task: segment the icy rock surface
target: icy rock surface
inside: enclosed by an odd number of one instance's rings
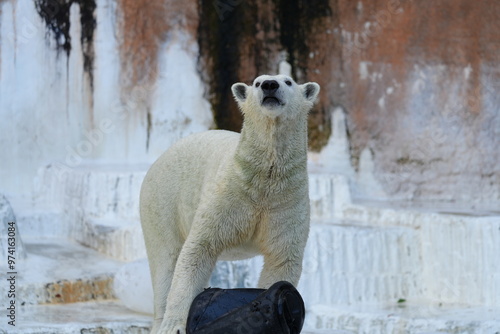
[[[116,295],[123,303],[128,308],[135,311],[151,314],[153,313],[153,294],[149,266],[147,259],[142,259],[122,266],[115,276],[114,285],[114,291]],[[216,266],[207,287],[228,288],[253,288],[257,287],[257,282],[263,263],[262,257],[256,257],[248,260],[232,261],[219,261]]]
[[[14,212],[9,202],[6,197],[2,194],[0,194],[0,223],[4,226],[9,222],[15,222],[15,217]]]
[[[5,196],[0,193],[0,248],[1,246],[0,255],[0,259],[1,261],[0,268],[6,269],[7,263],[9,246],[13,247],[9,244],[8,239],[14,237],[15,239],[15,243],[14,247],[15,253],[14,255],[17,260],[17,265],[22,265],[27,256],[21,235],[14,212],[9,202]]]
[[[150,69],[156,79],[135,82],[123,63],[120,47],[123,43],[120,2],[112,0],[95,1],[96,8],[92,16],[96,21],[91,45],[82,44],[82,12],[79,3],[73,1],[68,13],[68,32],[69,52],[58,47],[66,41],[57,40],[38,12],[35,4],[42,1],[0,1],[0,33],[2,37],[0,51],[0,111],[5,122],[0,123],[0,155],[2,162],[0,173],[0,188],[8,194],[22,195],[31,191],[33,177],[40,166],[51,161],[59,161],[71,168],[77,167],[87,160],[118,163],[139,162],[152,162],[175,141],[190,134],[209,129],[213,123],[213,117],[197,67],[198,45],[195,38],[183,31],[169,34],[169,39],[158,41],[157,68]],[[66,10],[65,6],[46,1],[49,11]],[[86,47],[93,50],[93,59],[86,58]]]
[[[122,266],[115,275],[114,280],[113,288],[116,295],[124,304],[127,307],[132,310],[144,313],[151,314],[154,312],[153,293],[149,265],[147,259],[144,259],[128,263]]]

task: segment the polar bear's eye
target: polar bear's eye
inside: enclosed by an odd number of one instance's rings
[[[289,86],[293,85],[291,84],[293,83],[289,80],[286,80],[285,83]]]
[[[255,87],[259,87],[260,86],[260,82],[256,82],[255,85]]]

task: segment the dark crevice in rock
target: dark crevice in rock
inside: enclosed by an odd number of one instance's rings
[[[45,22],[49,30],[54,34],[54,38],[58,49],[64,50],[69,57],[69,55],[71,48],[71,44],[69,32],[70,30],[70,8],[73,1],[61,0],[35,0],[35,5],[39,14]]]
[[[96,22],[95,13],[96,5],[95,0],[81,0],[78,2],[80,6],[80,21],[82,29],[81,34],[81,38],[82,48],[84,63],[84,70],[88,73],[90,80],[90,86],[93,91],[93,76],[94,54],[94,46],[93,42],[94,32],[96,28]]]
[[[149,149],[150,141],[150,138],[152,130],[152,117],[151,112],[148,108],[147,115],[147,130],[146,147],[146,153]]]
[[[323,17],[328,17],[332,15],[332,11],[330,7],[329,0],[312,1],[300,0],[289,1],[285,0],[275,0],[277,12],[276,14],[280,23],[280,40],[283,47],[285,47],[289,57],[289,62],[292,66],[292,71],[298,81],[300,81],[307,76],[307,66],[310,49],[307,43],[312,28],[316,24],[316,20]]]
[[[333,11],[328,0],[313,1],[299,0],[292,1],[282,0],[275,0],[276,4],[276,16],[278,17],[280,25],[280,42],[287,52],[288,56],[288,61],[292,67],[292,75],[300,82],[312,80],[317,66],[311,59],[310,55],[315,52],[317,47],[323,47],[323,52],[328,52],[328,45],[317,45],[318,32],[324,34],[327,29],[333,30],[334,25],[326,26],[325,22],[337,23],[335,18],[333,18]],[[322,147],[326,145],[331,134],[330,115],[330,104],[324,100],[320,100],[311,111],[308,124],[309,148],[318,152]],[[326,93],[327,87],[322,87],[322,95]],[[322,70],[329,70],[329,68],[322,68]],[[325,25],[320,27],[317,25]]]
[[[84,70],[89,76],[91,88],[93,89],[93,63],[94,57],[93,38],[96,25],[95,11],[96,5],[95,0],[35,0],[35,4],[37,11],[44,21],[48,29],[52,33],[56,43],[57,49],[65,52],[68,57],[72,48],[70,32],[70,9],[73,3],[77,3],[80,8],[80,14],[81,32],[80,41],[82,45],[83,58],[84,62]]]
[[[198,30],[198,40],[200,48],[199,68],[208,87],[207,97],[211,103],[217,128],[240,131],[242,123],[242,116],[233,100],[230,88],[233,83],[240,81],[249,83],[258,75],[266,73],[273,74],[277,72],[280,59],[286,54],[287,60],[292,65],[292,75],[298,82],[313,81],[323,78],[325,82],[318,82],[322,85],[330,81],[329,75],[318,74],[320,69],[324,73],[330,73],[331,68],[324,63],[328,60],[311,60],[310,53],[320,49],[322,58],[329,54],[337,45],[338,36],[326,35],[326,29],[332,30],[338,22],[328,0],[310,2],[303,0],[242,1],[226,0],[199,0],[199,12],[200,22]],[[331,102],[328,97],[327,87],[323,87],[322,97],[311,112],[309,120],[309,147],[318,150],[327,143],[330,133],[330,116]]]
[[[246,29],[245,22],[249,22],[243,17],[247,15],[245,3],[239,3],[234,1],[212,0],[201,0],[199,4],[200,8],[200,21],[198,31],[198,38],[200,50],[200,64],[204,78],[209,87],[208,96],[213,111],[216,128],[237,131],[241,131],[242,117],[233,99],[231,91],[231,85],[239,81],[238,74],[240,63],[240,44]]]

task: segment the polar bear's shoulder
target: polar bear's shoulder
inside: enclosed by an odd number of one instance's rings
[[[211,148],[216,148],[220,150],[235,148],[240,138],[240,134],[235,132],[224,130],[211,130],[202,132],[190,135],[180,140],[171,147],[184,150],[190,147],[196,150],[196,148],[203,150]]]
[[[179,143],[185,142],[210,141],[238,141],[240,134],[236,132],[225,130],[209,130],[202,132],[193,134],[186,137],[180,140]]]
[[[168,176],[174,179],[179,179],[181,174],[190,173],[194,179],[198,175],[209,173],[215,173],[221,164],[227,164],[231,159],[238,145],[240,134],[235,132],[220,130],[212,130],[190,135],[176,142],[165,152],[157,159],[148,172],[145,180],[146,184],[150,181],[154,183],[159,178],[164,178]]]
[[[203,132],[190,135],[173,144],[162,156],[159,160],[188,160],[203,164],[211,160],[219,160],[231,156],[235,151],[238,145],[240,134],[235,132],[223,130],[211,130]]]

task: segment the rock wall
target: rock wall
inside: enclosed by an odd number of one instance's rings
[[[291,65],[293,75],[300,81],[317,81],[322,87],[319,102],[311,113],[309,130],[310,148],[319,152],[327,143],[331,132],[330,119],[335,106],[340,106],[347,114],[347,124],[353,168],[359,170],[361,153],[368,150],[372,153],[375,176],[389,198],[419,201],[437,200],[481,203],[494,206],[500,198],[500,151],[494,148],[500,144],[500,99],[496,93],[500,85],[498,24],[500,16],[500,3],[493,1],[484,1],[478,4],[465,0],[456,1],[422,2],[391,0],[373,1],[217,1],[218,11],[214,14],[212,1],[202,1],[198,40],[210,93],[209,98],[215,110],[224,110],[215,119],[218,126],[237,130],[241,125],[241,117],[231,101],[229,83],[239,80],[250,82],[255,75],[262,72],[276,72],[281,60],[286,59]]]
[[[0,124],[0,189],[11,197],[30,193],[37,169],[53,161],[61,162],[71,169],[90,161],[118,164],[142,162],[150,163],[175,141],[191,133],[207,130],[213,123],[210,106],[204,95],[205,88],[196,70],[198,50],[196,40],[187,28],[163,22],[167,11],[173,19],[182,20],[173,4],[160,1],[145,2],[104,0],[100,1],[39,0],[35,1],[0,1],[0,110],[2,117]]]
[[[439,200],[489,206],[497,205],[500,198],[500,99],[496,93],[500,85],[500,36],[500,2],[487,0],[476,3],[464,0],[419,1],[405,0],[336,0],[306,1],[208,0],[196,1],[160,0],[148,1],[114,0],[85,1],[73,0],[49,0],[23,1],[5,0],[0,2],[0,110],[3,120],[0,124],[1,190],[10,194],[29,193],[36,168],[55,160],[74,168],[88,159],[110,163],[150,162],[178,138],[213,127],[239,131],[243,120],[228,88],[236,81],[249,82],[260,73],[277,71],[285,59],[291,66],[291,73],[299,82],[316,81],[323,87],[319,101],[311,113],[309,124],[309,142],[311,151],[321,151],[334,133],[331,124],[333,112],[338,106],[344,111],[352,167],[357,171],[363,168],[363,161],[371,167],[373,183],[378,181],[377,192],[361,192],[377,198],[382,189],[384,198],[419,201]]]
[[[344,67],[344,97],[341,102],[348,114],[348,126],[351,138],[354,165],[366,146],[373,152],[376,175],[387,193],[397,198],[420,200],[432,200],[467,201],[497,204],[499,199],[500,151],[496,148],[500,142],[500,99],[497,92],[500,85],[498,21],[500,14],[500,3],[493,1],[474,2],[461,0],[457,1],[361,1],[343,4],[340,11],[344,59],[348,61]]]

